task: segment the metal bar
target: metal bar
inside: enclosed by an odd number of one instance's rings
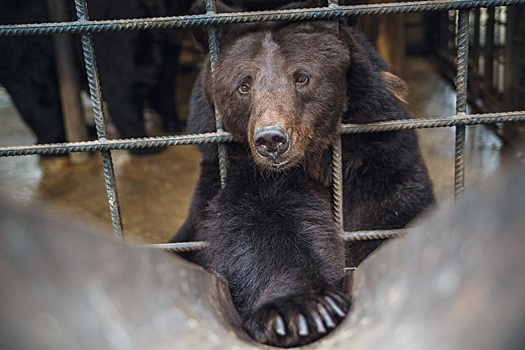
[[[91,97],[93,105],[94,116],[98,138],[101,142],[107,140],[107,134],[102,103],[102,96],[92,38],[90,34],[83,34],[81,38],[86,70]],[[105,180],[114,232],[118,238],[124,239],[123,227],[117,190],[111,154],[109,150],[101,151]],[[78,19],[81,21],[88,21],[87,5],[85,0],[75,0]]]
[[[332,183],[334,220],[337,228],[339,229],[340,233],[344,233],[344,221],[343,198],[343,182],[342,149],[342,139],[340,133],[338,134],[332,146]],[[335,9],[339,4],[339,0],[328,0],[328,6]],[[334,24],[339,32],[339,22],[335,19]]]
[[[137,139],[123,139],[103,140],[68,143],[0,147],[0,156],[10,156],[44,154],[56,154],[72,152],[103,151],[118,149],[131,149],[208,143],[221,142],[230,142],[234,139],[228,132],[214,133],[143,138]],[[513,122],[525,121],[525,111],[518,111],[514,112],[478,114],[460,116],[411,119],[362,124],[342,124],[341,134],[348,134],[392,131],[397,130],[448,127],[460,125],[474,125]]]
[[[334,220],[341,233],[344,231],[343,199],[343,181],[342,158],[342,145],[341,136],[339,135],[334,143],[332,147],[332,177],[334,216]]]
[[[400,229],[396,230],[377,230],[365,231],[343,232],[343,238],[348,241],[359,241],[381,239],[387,239],[400,237],[405,235],[410,232],[410,229]]]
[[[410,129],[417,129],[443,127],[451,127],[461,125],[474,125],[509,122],[525,121],[525,111],[517,111],[513,112],[476,114],[466,115],[459,115],[451,117],[420,118],[391,121],[363,124],[342,124],[341,134],[350,134],[372,132],[379,132]]]
[[[126,30],[137,30],[186,27],[205,25],[215,25],[229,23],[240,23],[270,21],[310,20],[332,20],[346,16],[377,15],[395,13],[406,13],[466,9],[524,4],[525,0],[430,0],[426,1],[415,1],[403,3],[390,3],[316,8],[312,9],[298,9],[271,11],[262,11],[231,13],[207,14],[200,15],[110,20],[88,21],[78,21],[67,23],[42,23],[11,25],[0,25],[0,36],[29,35],[38,35],[56,33],[79,33]]]
[[[219,50],[217,29],[216,25],[208,25],[209,43],[210,68],[213,75],[217,61]],[[225,143],[217,143],[218,151],[218,158],[220,178],[221,187],[225,186],[227,171],[227,151]],[[222,120],[220,113],[216,105],[214,109],[216,124],[216,129],[218,133],[224,131]],[[206,0],[206,10],[208,15],[216,15],[216,5],[214,0]]]
[[[401,237],[410,232],[410,229],[400,229],[396,230],[378,230],[364,231],[342,232],[342,238],[347,241],[361,241],[381,239],[387,239]],[[140,245],[143,247],[167,250],[177,252],[199,251],[204,249],[209,246],[209,242],[201,241],[195,242],[186,242]]]
[[[469,29],[469,10],[460,10],[458,14],[458,31],[457,35],[458,49],[457,60],[456,113],[458,115],[465,115],[467,110],[467,88],[468,66],[468,47],[469,43],[468,39]],[[460,196],[464,192],[465,156],[465,143],[466,129],[465,125],[456,126],[455,143],[455,188],[454,192],[456,197]]]
[[[174,252],[180,252],[199,251],[205,249],[210,245],[206,242],[198,241],[196,242],[182,242],[174,243],[156,244],[152,244],[140,245],[142,246],[152,248],[167,250]]]

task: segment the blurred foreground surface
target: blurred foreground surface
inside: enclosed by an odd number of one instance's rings
[[[0,208],[0,348],[6,349],[250,349],[268,348],[247,338],[240,327],[226,286],[202,269],[160,250],[132,245],[109,238],[104,230],[84,222],[65,220],[55,208],[28,209],[2,201]],[[473,191],[455,203],[450,203],[420,221],[409,235],[389,241],[371,255],[354,273],[354,298],[351,313],[335,331],[304,349],[460,349],[464,350],[491,349],[519,350],[525,348],[525,299],[523,295],[525,288],[525,214],[525,185],[522,173],[511,177],[500,176],[481,190]]]

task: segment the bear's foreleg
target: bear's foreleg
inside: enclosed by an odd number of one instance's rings
[[[344,317],[349,307],[349,302],[341,288],[344,266],[344,246],[334,224],[328,198],[318,187],[309,183],[299,183],[297,178],[287,177],[292,180],[266,179],[260,182],[251,180],[244,183],[240,178],[227,182],[226,186],[212,202],[207,212],[207,218],[199,228],[199,238],[207,241],[211,244],[200,256],[206,267],[226,280],[229,284],[234,303],[242,319],[245,330],[255,339],[261,342],[282,347],[298,346],[315,340],[330,332]]]

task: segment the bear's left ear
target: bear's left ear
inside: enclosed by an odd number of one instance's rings
[[[397,99],[406,104],[407,104],[406,99],[408,95],[408,87],[402,79],[391,73],[386,71],[381,72],[387,88]]]
[[[208,30],[206,26],[196,26],[191,29],[196,42],[201,50],[206,53],[209,50],[208,41]],[[219,25],[218,27],[219,37],[225,37],[233,30],[233,26],[236,26],[238,32],[239,26],[246,26],[250,25],[249,23],[247,24],[229,24]],[[220,1],[215,1],[217,13],[239,12],[243,10],[242,8],[232,7],[225,4]],[[206,14],[206,4],[205,0],[199,0],[192,6],[190,10],[190,14]]]

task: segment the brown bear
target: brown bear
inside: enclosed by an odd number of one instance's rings
[[[311,342],[330,332],[344,318],[349,308],[349,297],[342,292],[342,282],[345,265],[345,244],[334,222],[332,210],[331,146],[339,133],[341,123],[362,123],[409,118],[408,114],[392,88],[392,77],[385,62],[356,30],[340,20],[339,29],[333,21],[275,22],[219,25],[220,53],[213,73],[207,57],[193,91],[188,129],[193,133],[215,132],[214,106],[220,113],[226,130],[233,135],[234,141],[228,145],[228,165],[225,186],[221,189],[216,144],[200,144],[202,170],[194,195],[189,216],[173,241],[202,240],[209,242],[209,247],[192,258],[226,281],[246,331],[259,342],[284,347],[297,346]],[[401,228],[434,201],[431,182],[420,154],[416,133],[411,129],[390,132],[343,135],[344,229],[348,231],[371,229]],[[347,245],[346,264],[357,265],[378,243]],[[202,27],[193,33],[203,48],[207,48],[207,31]],[[217,3],[219,13],[233,10],[221,3]],[[205,13],[204,6],[201,2],[196,8],[196,13]],[[311,6],[305,2],[294,6]]]

